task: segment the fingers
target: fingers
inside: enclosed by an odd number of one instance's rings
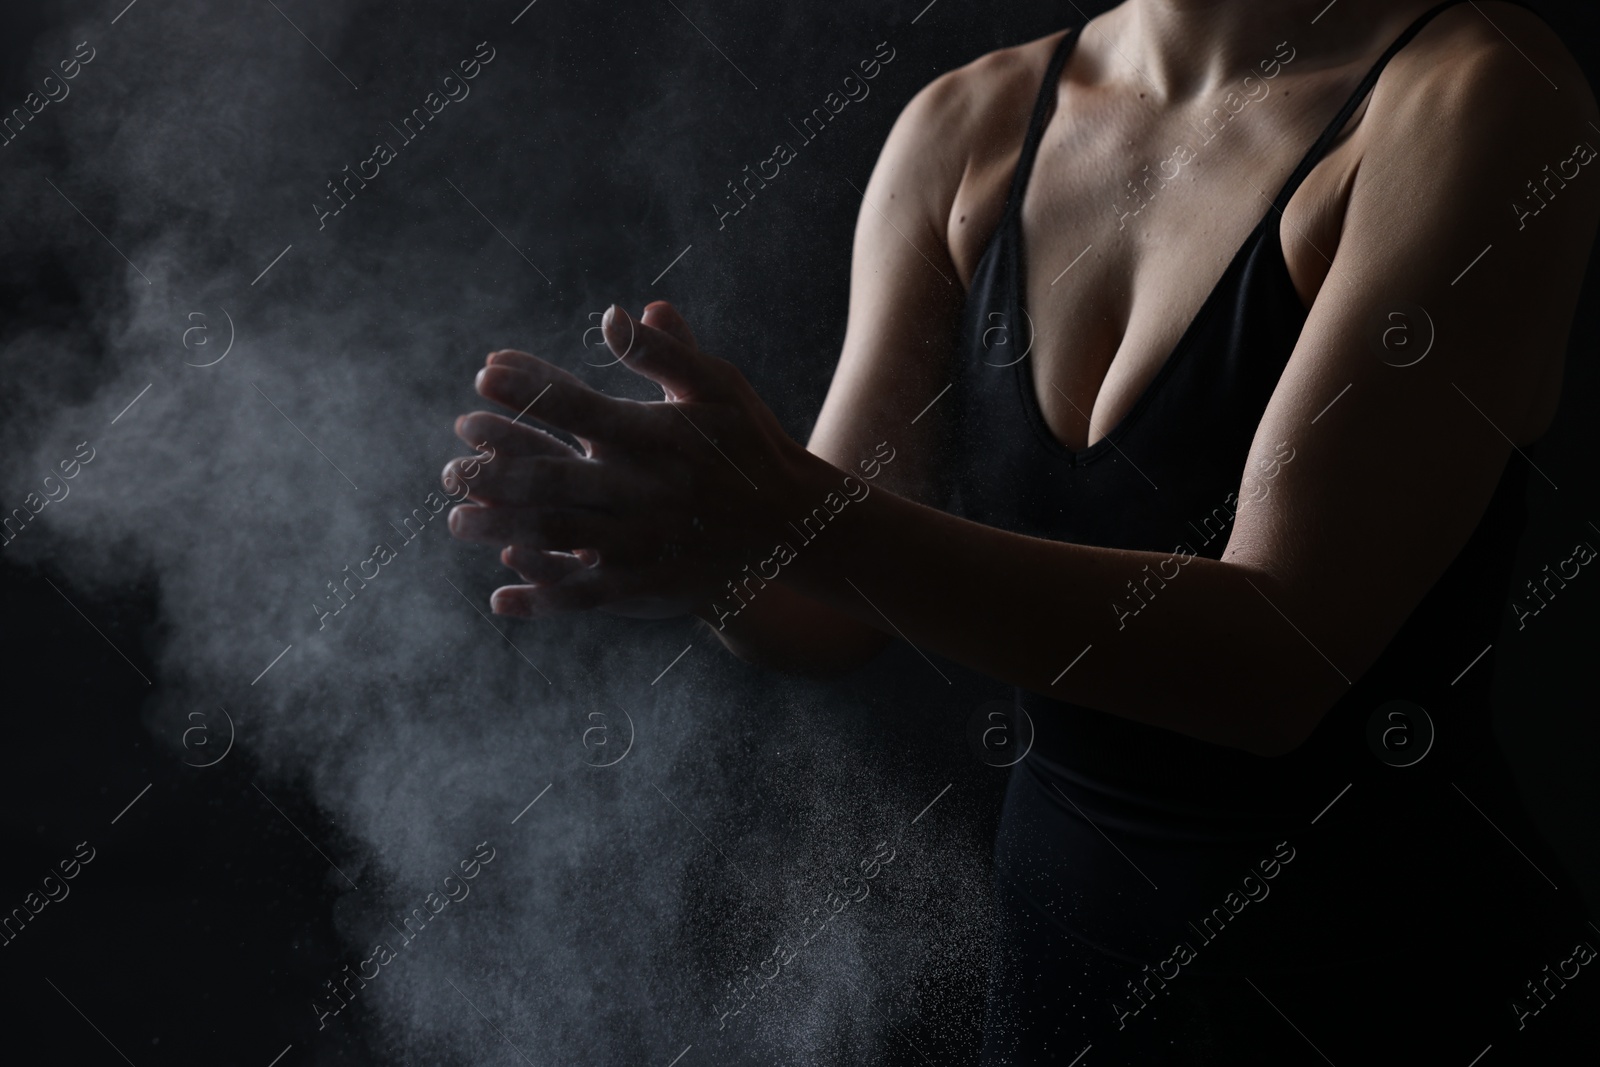
[[[527,618],[537,617],[541,614],[539,600],[540,588],[533,586],[513,586],[498,587],[491,595],[490,603],[492,612],[497,615]]]
[[[602,546],[615,543],[621,529],[615,519],[592,511],[572,509],[540,508],[489,507],[468,504],[454,507],[449,514],[449,528],[453,536],[464,541],[541,549],[566,550],[575,545]]]
[[[732,380],[730,364],[699,351],[686,324],[671,306],[662,301],[651,304],[654,313],[647,312],[648,322],[633,320],[621,306],[613,304],[602,320],[604,336],[615,354],[629,353],[622,362],[632,370],[660,385],[669,400],[685,400],[709,397],[726,392]]]
[[[627,440],[637,436],[636,430],[642,420],[650,417],[643,405],[606,396],[592,389],[567,372],[526,353],[504,351],[491,354],[485,367],[477,374],[476,387],[481,396],[519,412],[514,421],[532,418],[567,431],[586,440]]]
[[[618,510],[636,495],[613,469],[586,458],[533,457],[500,455],[493,463],[483,464],[474,457],[454,458],[443,468],[442,481],[448,492],[459,493],[459,486],[465,485],[471,499],[493,504],[510,505],[537,503],[540,508],[593,508]]]
[[[529,585],[500,586],[491,596],[491,609],[497,614],[530,618],[554,613],[591,610],[609,602],[615,595],[611,582],[593,571],[584,571],[551,586]]]
[[[688,324],[674,306],[665,301],[654,301],[646,306],[639,320],[644,324],[669,335],[682,344],[692,349],[698,350],[698,345]]]
[[[464,442],[473,447],[493,446],[497,454],[527,456],[551,456],[572,457],[580,454],[561,440],[539,429],[495,413],[485,412],[474,412],[459,417],[455,424],[455,432]]]
[[[577,555],[565,552],[554,552],[508,546],[501,551],[501,562],[518,573],[523,581],[533,585],[544,586],[552,585],[587,568],[586,562]]]

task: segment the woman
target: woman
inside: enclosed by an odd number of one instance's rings
[[[462,439],[499,450],[450,519],[456,536],[497,545],[524,582],[495,591],[494,610],[523,617],[595,608],[646,618],[694,612],[741,658],[790,670],[844,670],[898,638],[1012,684],[1036,743],[1012,773],[996,853],[1002,915],[985,1034],[985,1062],[1179,1063],[1466,1062],[1492,1044],[1509,1063],[1566,1024],[1540,966],[1575,967],[1573,942],[1592,935],[1566,878],[1521,816],[1488,721],[1495,641],[1529,481],[1545,484],[1521,453],[1554,419],[1568,332],[1600,210],[1595,102],[1575,62],[1540,20],[1513,4],[1131,0],[1082,27],[990,55],[934,81],[909,103],[887,140],[859,212],[844,352],[807,449],[790,440],[733,365],[700,352],[685,320],[666,303],[606,314],[605,336],[619,360],[662,387],[658,404],[606,398],[534,355],[491,353],[477,390],[520,417],[475,413],[457,421]],[[581,453],[522,420],[568,430]]]

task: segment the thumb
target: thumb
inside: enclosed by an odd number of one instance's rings
[[[693,349],[698,349],[698,345],[688,324],[679,312],[667,301],[655,301],[646,306],[640,318],[644,324],[667,334]]]
[[[706,399],[727,389],[726,364],[698,350],[688,326],[670,305],[659,302],[651,306],[653,324],[644,321],[645,315],[636,321],[618,305],[613,304],[602,321],[602,328],[613,352],[619,353],[619,360],[632,371],[657,383],[669,400]]]

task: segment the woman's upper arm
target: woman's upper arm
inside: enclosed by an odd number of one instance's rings
[[[808,444],[809,450],[839,467],[852,470],[885,440],[895,449],[895,463],[883,467],[877,484],[918,501],[941,506],[948,472],[941,469],[943,421],[937,405],[918,416],[951,381],[953,345],[965,292],[948,251],[947,220],[966,165],[960,132],[968,107],[965,71],[954,71],[925,86],[904,108],[887,139],[864,191],[857,221],[851,267],[848,323],[839,363]]]
[[[952,345],[964,293],[948,252],[945,225],[965,162],[953,153],[951,131],[965,109],[959,71],[941,77],[919,92],[902,111],[884,145],[859,207],[852,259],[848,323],[841,356],[807,449],[841,469],[857,472],[860,462],[882,457],[875,447],[885,441],[894,449],[894,462],[878,465],[875,484],[924,503],[942,504],[944,475],[939,469],[942,423],[933,410],[919,419],[919,412],[950,382]],[[889,640],[884,633],[781,586],[757,601],[722,638],[742,658],[775,666],[824,672],[854,667],[874,655]]]
[[[1232,537],[1223,559],[1249,568],[1259,591],[1328,661],[1325,683],[1308,683],[1323,708],[1368,668],[1465,544],[1483,514],[1518,435],[1540,424],[1541,396],[1559,367],[1600,213],[1600,164],[1594,100],[1578,69],[1547,31],[1519,23],[1525,54],[1484,33],[1449,64],[1408,71],[1403,94],[1390,94],[1352,188],[1338,251],[1254,438]],[[1383,331],[1410,331],[1410,347],[1381,359]],[[1515,206],[1539,207],[1528,182],[1547,195],[1536,216]],[[1463,665],[1479,650],[1463,648]]]

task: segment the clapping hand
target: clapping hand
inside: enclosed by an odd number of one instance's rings
[[[495,457],[485,464],[468,457],[447,463],[442,480],[453,494],[468,486],[468,502],[453,509],[448,522],[454,537],[503,546],[501,558],[524,582],[496,589],[491,602],[495,613],[523,616],[596,608],[634,617],[658,618],[703,611],[747,560],[770,549],[807,470],[819,462],[791,439],[734,365],[700,351],[686,322],[667,302],[655,302],[636,321],[617,305],[607,312],[601,327],[607,343],[622,365],[660,385],[662,400],[641,402],[606,396],[534,354],[508,350],[491,352],[475,383],[479,395],[518,414],[512,418],[480,410],[457,419],[455,432],[470,445],[492,444]],[[572,435],[578,448],[528,423],[535,420]]]

